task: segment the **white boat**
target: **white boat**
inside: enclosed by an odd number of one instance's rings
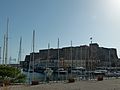
[[[59,68],[56,72],[57,74],[59,71],[59,74],[67,74],[68,71],[63,68]]]
[[[85,68],[81,67],[76,67],[71,70],[72,74],[76,74],[81,75],[85,73]]]
[[[94,75],[107,75],[105,74],[109,72],[106,70],[95,70],[94,73]]]
[[[105,76],[110,77],[114,77],[115,73],[114,75],[114,72],[107,72],[105,75]]]
[[[114,71],[114,76],[117,77],[119,77],[120,76],[120,72],[116,71],[115,73]]]
[[[106,73],[106,76],[109,77],[119,77],[120,76],[120,72],[116,72],[118,71],[114,72],[110,72]]]

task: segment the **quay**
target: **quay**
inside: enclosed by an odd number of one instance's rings
[[[58,83],[54,82],[47,83],[36,85],[32,85],[34,86],[30,85],[25,85],[27,84],[23,85],[18,85],[8,86],[7,89],[3,89],[3,87],[0,88],[0,90],[120,90],[120,79],[110,78],[112,79],[109,79],[101,81],[94,80],[84,81],[77,81],[73,83],[61,82],[56,82]]]

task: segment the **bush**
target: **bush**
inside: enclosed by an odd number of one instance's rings
[[[21,82],[25,82],[26,78],[27,77],[23,74],[21,74],[21,70],[17,68],[5,65],[0,65],[0,81],[6,85],[7,84],[16,82],[21,83]]]

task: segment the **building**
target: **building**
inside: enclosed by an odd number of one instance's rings
[[[59,61],[60,61],[59,63],[60,67],[65,67],[63,68],[72,67],[77,67],[81,66],[91,70],[96,68],[97,67],[112,67],[110,66],[114,67],[118,66],[118,63],[116,62],[120,62],[117,55],[117,50],[115,48],[111,48],[99,47],[100,46],[96,43],[92,43],[90,44],[88,45],[90,46],[85,45],[73,47],[65,47],[58,49],[60,50],[56,49],[50,48],[52,49],[47,49],[39,50],[39,52],[35,52],[34,55],[35,62],[34,65],[37,66],[52,66],[57,67],[58,63],[58,51],[59,53]],[[33,60],[33,53],[30,53],[30,55],[26,55],[24,63],[24,65],[21,65],[25,68],[29,68],[28,67],[31,60],[31,64]],[[32,67],[32,64],[31,65]]]

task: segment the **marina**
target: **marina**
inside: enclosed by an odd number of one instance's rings
[[[0,0],[0,54],[0,90],[120,90],[120,39],[119,41],[120,33],[120,0],[18,0],[20,1],[12,0]]]
[[[86,71],[84,68],[80,67],[75,68],[77,69],[72,69],[71,72],[65,71],[62,69],[61,71],[60,69],[59,76],[58,78],[58,72],[51,71],[53,72],[50,74],[50,78],[49,81],[54,81],[52,82],[57,81],[68,81],[70,77],[71,78],[74,78],[75,80],[79,79],[77,80],[84,80],[82,81],[86,80],[90,81],[88,80],[97,80],[98,76],[101,76],[105,79],[115,78],[119,78],[120,76],[120,72],[118,69],[116,72],[116,69],[114,69],[111,71],[101,69],[100,71],[100,69],[93,71]],[[46,74],[45,69],[44,71],[37,73],[39,72],[34,72],[35,78],[36,81],[43,82],[43,83],[46,82],[45,77],[46,79]],[[28,80],[32,80],[33,77],[32,76],[33,72],[24,72],[26,71],[22,72],[27,76],[27,83],[28,81]],[[71,73],[72,71],[72,75]]]

